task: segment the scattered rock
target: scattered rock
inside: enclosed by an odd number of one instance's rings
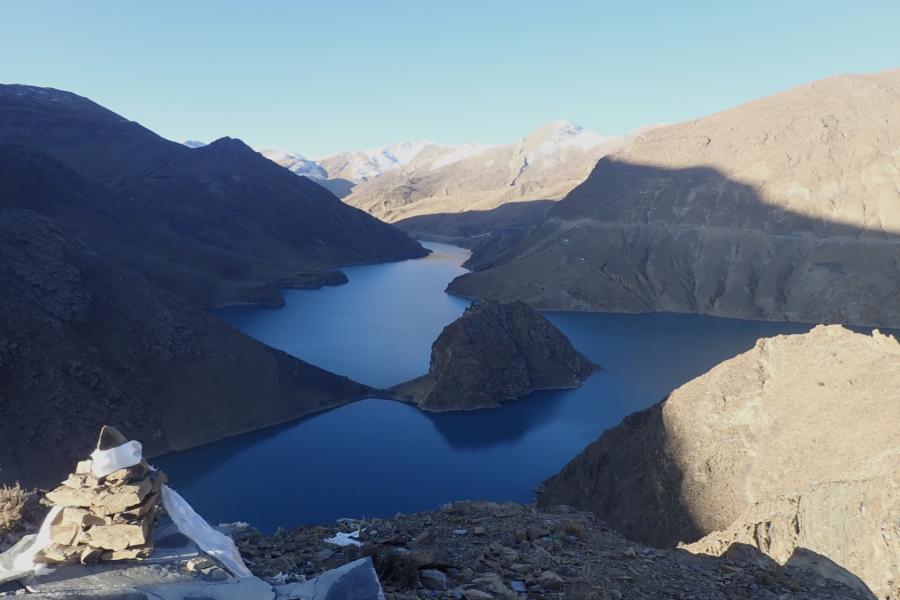
[[[563,578],[553,571],[548,570],[542,573],[538,578],[538,584],[545,589],[554,590],[560,589],[564,586],[564,582]]]
[[[494,596],[506,600],[518,600],[517,594],[508,587],[497,573],[487,573],[476,578],[472,583],[480,589],[490,593]]]
[[[653,550],[628,541],[589,514],[572,509],[562,512],[542,512],[531,506],[485,502],[457,502],[438,511],[357,522],[283,530],[266,537],[248,527],[233,534],[252,572],[260,577],[271,577],[279,573],[300,579],[315,577],[327,570],[363,556],[371,556],[388,600],[417,599],[468,599],[522,600],[524,592],[529,600],[642,599],[718,600],[722,598],[814,600],[872,600],[842,583],[797,567],[768,564],[775,582],[766,588],[755,578],[759,568],[749,555],[738,561],[671,550]],[[340,553],[326,557],[322,540],[340,530],[353,531],[361,526],[367,533],[364,547],[343,547]],[[527,531],[564,531],[573,520],[584,526],[579,535],[548,535],[528,542]],[[474,533],[476,523],[486,531],[483,535],[453,536],[454,530],[467,528]],[[413,544],[413,539],[434,540],[425,546]],[[524,535],[521,545],[515,543],[517,530]],[[753,589],[766,590],[762,596]]]
[[[526,538],[530,541],[549,536],[550,532],[544,528],[540,527],[529,527],[526,531]]]
[[[426,587],[432,590],[441,591],[446,590],[448,585],[447,576],[440,571],[432,569],[428,569],[420,571],[419,578]]]

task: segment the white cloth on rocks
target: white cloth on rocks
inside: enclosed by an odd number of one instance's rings
[[[34,560],[37,554],[51,544],[50,527],[63,508],[57,506],[53,506],[41,526],[37,534],[27,535],[0,556],[0,583],[14,580],[32,575],[49,573],[55,570],[43,563],[39,563]]]
[[[175,491],[164,485],[162,489],[162,499],[165,509],[179,531],[194,542],[200,549],[219,562],[237,578],[252,577],[232,539],[214,529]],[[36,555],[51,544],[50,527],[63,507],[53,506],[41,526],[37,534],[25,536],[15,545],[0,556],[0,583],[53,571],[46,564],[35,561]],[[118,470],[139,464],[143,460],[141,443],[130,441],[109,450],[95,450],[92,454],[92,472],[98,479]]]
[[[199,515],[192,508],[177,492],[164,485],[162,489],[162,495],[163,503],[169,516],[180,532],[192,540],[202,550],[221,564],[236,577],[253,577],[251,573],[244,563],[238,550],[231,538],[214,529]]]
[[[104,477],[118,470],[137,465],[143,460],[142,451],[142,443],[135,441],[130,441],[119,446],[106,450],[95,450],[91,455],[92,464],[91,469],[94,476],[98,478]]]

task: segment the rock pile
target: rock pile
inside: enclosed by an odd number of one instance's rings
[[[119,470],[99,479],[92,472],[92,460],[85,460],[78,463],[75,471],[57,488],[46,494],[46,499],[62,509],[53,521],[50,531],[52,543],[35,558],[40,562],[51,564],[92,563],[101,560],[120,560],[146,558],[152,550],[151,533],[154,524],[162,485],[167,481],[164,473],[150,468],[144,460],[137,465]],[[124,444],[127,440],[116,428],[104,427],[97,445],[99,450],[105,450]]]

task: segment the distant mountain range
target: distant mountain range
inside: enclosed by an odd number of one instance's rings
[[[192,149],[165,139],[83,97],[56,89],[0,84],[0,414],[0,482],[48,483],[62,476],[77,457],[85,456],[99,426],[113,423],[144,443],[148,455],[191,446],[294,418],[361,397],[369,388],[275,351],[239,333],[203,309],[223,303],[281,302],[279,288],[328,286],[345,280],[335,266],[422,257],[427,251],[402,232],[346,204],[316,184],[285,171],[235,139],[225,138]]]
[[[453,281],[449,290],[462,296],[503,300],[521,299],[538,308],[567,310],[692,312],[734,317],[900,327],[900,186],[900,69],[876,74],[825,79],[707,117],[643,132],[602,158],[584,182],[551,207],[544,221],[521,239],[472,264],[480,270]]]
[[[508,241],[541,221],[551,202],[561,198],[588,175],[598,159],[622,145],[628,138],[605,136],[559,119],[539,128],[517,142],[503,145],[476,143],[446,145],[423,141],[409,141],[362,151],[351,151],[315,160],[277,150],[261,150],[263,155],[299,175],[310,177],[351,204],[387,222],[394,223],[415,237],[478,246]]]

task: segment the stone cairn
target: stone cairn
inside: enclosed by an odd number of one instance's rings
[[[129,560],[148,557],[152,550],[151,536],[162,486],[167,481],[163,471],[152,471],[144,460],[134,466],[116,471],[100,479],[92,474],[92,460],[85,460],[78,463],[75,471],[57,488],[46,494],[46,500],[63,508],[50,526],[51,544],[35,557],[37,561],[49,564],[93,563],[99,561]],[[98,450],[107,450],[123,444],[128,440],[116,429],[105,425],[101,432],[97,446]]]

